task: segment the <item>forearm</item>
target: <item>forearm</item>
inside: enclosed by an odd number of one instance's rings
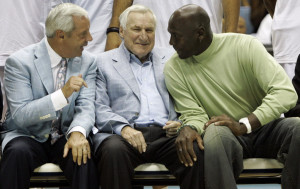
[[[273,17],[275,12],[275,8],[277,0],[263,0],[264,3],[266,8],[273,19]]]
[[[239,17],[240,7],[240,0],[222,0],[224,17],[224,24],[225,32],[237,32],[238,21]]]
[[[119,27],[120,23],[119,22],[119,17],[122,12],[127,8],[132,5],[133,1],[134,0],[114,0],[113,7],[112,16],[111,21],[109,27]]]

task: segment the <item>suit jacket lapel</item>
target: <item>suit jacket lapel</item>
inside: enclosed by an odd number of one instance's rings
[[[43,39],[40,43],[35,53],[36,58],[34,61],[35,66],[42,82],[48,94],[54,92],[54,88],[53,77],[51,69],[51,64],[50,59],[46,46],[45,41],[43,41],[47,39]],[[48,78],[53,78],[51,79]]]
[[[169,108],[170,103],[169,100],[170,100],[168,92],[164,92],[166,91],[166,87],[164,77],[163,71],[164,67],[165,59],[167,58],[164,56],[160,57],[158,57],[154,50],[153,57],[153,66],[155,78],[157,88],[159,92],[162,97],[164,104],[165,102],[165,107],[169,110],[170,106]]]
[[[76,57],[68,60],[67,66],[67,70],[66,74],[65,83],[69,80],[71,76],[77,76],[79,75],[82,63],[81,59],[80,57]],[[72,102],[76,93],[74,92],[68,99],[69,105]],[[63,108],[63,115],[66,115],[67,112],[70,107],[71,106],[67,106]]]
[[[112,57],[113,65],[114,67],[124,80],[127,83],[139,100],[140,100],[140,94],[139,87],[137,83],[136,79],[132,70],[129,62],[123,60],[127,60],[122,48],[118,48],[118,50],[115,57],[113,59]]]

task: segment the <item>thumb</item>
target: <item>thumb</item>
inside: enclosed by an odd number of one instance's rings
[[[69,150],[69,146],[67,142],[64,147],[64,149],[63,158],[67,157],[68,152]]]
[[[199,137],[196,138],[199,148],[202,150],[204,150],[204,145],[203,140]]]

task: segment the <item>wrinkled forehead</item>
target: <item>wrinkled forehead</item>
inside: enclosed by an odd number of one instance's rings
[[[130,12],[128,15],[127,23],[126,24],[127,26],[132,25],[142,25],[155,26],[155,20],[151,12],[146,11],[148,12]]]

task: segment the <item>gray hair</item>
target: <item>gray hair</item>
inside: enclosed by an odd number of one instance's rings
[[[142,13],[146,13],[148,12],[152,14],[154,20],[155,28],[156,26],[156,17],[152,10],[151,9],[147,7],[142,5],[136,4],[137,5],[133,5],[129,7],[125,10],[122,13],[119,18],[121,28],[122,27],[125,31],[126,27],[126,26],[128,18],[129,13],[134,12]]]
[[[71,3],[62,3],[57,6],[50,11],[46,20],[46,35],[49,39],[50,38],[54,37],[55,33],[57,30],[61,30],[67,33],[67,35],[71,35],[70,34],[75,28],[73,18],[73,16],[84,17],[88,18],[88,14],[86,10],[85,10],[79,6]]]

